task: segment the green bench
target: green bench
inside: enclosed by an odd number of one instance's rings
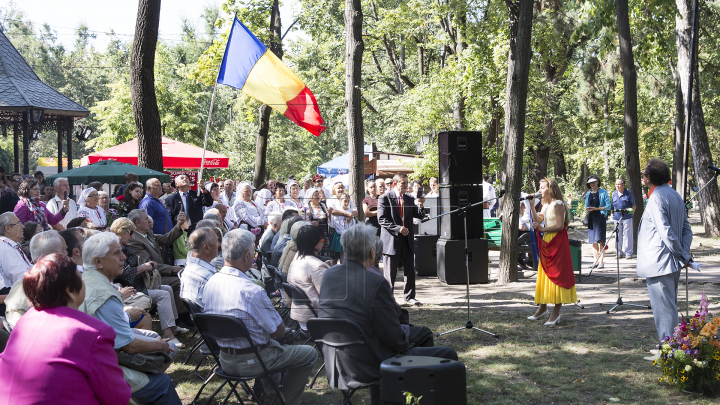
[[[485,238],[488,243],[488,250],[500,251],[502,235],[502,221],[498,218],[483,218],[484,232]],[[519,252],[526,253],[531,251],[529,244],[518,244]]]

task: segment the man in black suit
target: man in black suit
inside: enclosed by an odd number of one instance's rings
[[[332,267],[325,271],[319,296],[318,313],[319,318],[339,318],[353,321],[361,327],[370,344],[374,346],[383,361],[397,354],[437,357],[458,360],[457,353],[451,348],[442,346],[414,347],[403,331],[396,312],[396,305],[389,285],[383,277],[366,269],[374,264],[376,244],[376,229],[369,225],[359,223],[344,232],[341,239],[346,257],[343,264]],[[372,383],[380,378],[379,365],[372,359],[351,350],[335,350],[327,346],[322,346],[326,361],[327,375],[337,379],[339,389],[348,390],[347,384],[353,381]],[[374,405],[380,401],[378,385],[372,385],[371,390],[371,401]],[[340,370],[334,369],[340,362],[344,367]]]
[[[212,197],[208,191],[198,183],[198,188],[202,191],[199,195],[196,191],[190,190],[191,184],[189,177],[186,175],[181,175],[175,178],[176,192],[165,199],[165,205],[170,213],[174,226],[178,214],[183,210],[190,221],[190,226],[188,229],[188,234],[194,230],[197,223],[203,219],[203,206],[208,207],[213,206],[213,201]]]
[[[424,201],[423,197],[418,199],[420,207],[416,206],[414,198],[405,194],[408,183],[407,175],[399,173],[393,177],[393,187],[378,198],[378,222],[382,228],[380,237],[384,245],[384,256],[383,265],[385,277],[393,288],[399,265],[402,264],[404,271],[404,299],[413,306],[420,304],[415,298],[414,239],[413,218],[423,218],[421,210]]]
[[[4,193],[0,199],[0,214],[7,212],[13,212],[16,205],[19,200],[19,197],[17,193],[22,177],[20,173],[15,173],[11,175],[10,180],[12,191]]]

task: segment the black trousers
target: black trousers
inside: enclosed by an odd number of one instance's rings
[[[414,255],[411,249],[409,237],[400,235],[397,240],[400,242],[395,255],[384,255],[383,260],[383,268],[384,276],[394,291],[394,283],[396,278],[398,266],[402,265],[404,269],[404,286],[403,295],[405,300],[414,299],[416,294],[414,260]]]

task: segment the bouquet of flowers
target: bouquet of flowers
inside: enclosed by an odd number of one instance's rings
[[[306,207],[303,206],[298,209],[299,213],[299,214],[305,221],[310,220],[310,213],[307,207]]]
[[[257,236],[261,234],[263,230],[259,227],[255,227],[257,228],[251,228],[250,230],[253,235]]]
[[[672,337],[667,336],[659,346],[660,358],[654,363],[663,369],[663,375],[659,381],[665,381],[681,390],[714,395],[720,391],[720,342],[718,338],[718,329],[720,325],[720,317],[714,317],[708,311],[708,303],[706,295],[702,294],[700,305],[700,311],[687,323],[683,317],[676,328]]]

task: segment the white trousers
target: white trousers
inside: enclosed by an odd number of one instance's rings
[[[619,222],[617,240],[617,255],[633,255],[633,245],[634,241],[633,236],[633,217],[628,219],[621,219]]]
[[[156,304],[162,330],[176,326],[175,321],[178,316],[174,299],[173,291],[171,287],[166,285],[161,285],[159,290],[148,290],[148,294],[151,298],[152,302]]]

